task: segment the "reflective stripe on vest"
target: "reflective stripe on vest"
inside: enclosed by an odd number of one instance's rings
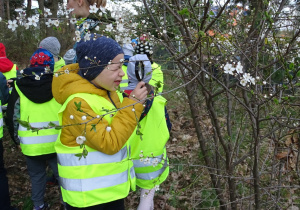
[[[140,131],[143,135],[143,140],[137,135],[135,130],[129,140],[131,148],[131,157],[134,163],[134,167],[137,178],[136,182],[139,187],[146,189],[151,189],[157,185],[161,184],[167,177],[169,173],[169,168],[167,158],[166,150],[165,145],[169,137],[169,133],[166,122],[165,115],[165,108],[166,100],[162,96],[158,96],[154,98],[151,108],[147,114],[140,123],[141,126]],[[139,156],[141,153],[141,149],[143,152],[143,162],[139,161]],[[159,163],[153,168],[153,161],[156,157]],[[147,156],[151,161],[145,164],[144,161]]]
[[[128,195],[131,183],[135,185],[135,174],[132,161],[128,157],[130,153],[128,144],[125,144],[123,148],[120,151],[113,155],[104,154],[85,145],[85,147],[88,151],[88,155],[80,159],[75,155],[82,152],[81,146],[69,147],[61,143],[59,135],[55,145],[58,158],[58,167],[63,198],[63,200],[73,207],[85,207],[92,206],[124,198]],[[71,95],[65,102],[59,112],[59,121],[62,125],[62,115],[68,103],[76,97],[81,98],[86,101],[96,114],[102,115],[107,112],[102,109],[110,110],[115,109],[112,103],[98,95],[83,93],[76,93],[78,94]],[[108,114],[103,117],[110,125],[112,120],[112,119]]]
[[[123,70],[125,74],[122,78],[122,80],[120,84],[120,88],[121,90],[125,90],[128,86],[128,79],[127,70],[127,66],[123,65],[122,66],[122,70]]]
[[[1,100],[0,102],[0,140],[3,136],[3,116],[1,104]]]
[[[54,98],[47,102],[39,104],[33,102],[28,99],[20,90],[15,81],[15,87],[20,97],[20,120],[27,121],[31,124],[31,126],[40,128],[41,127],[46,126],[51,122],[58,122],[58,118],[57,114],[59,109],[60,109],[61,105],[56,102]],[[59,131],[53,128],[51,129],[42,129],[37,132],[33,132],[30,130],[28,130],[19,123],[18,133],[20,140],[20,144],[23,154],[30,156],[35,156],[47,154],[55,153],[54,145]]]
[[[154,62],[151,66],[152,68],[152,77],[150,81],[149,80],[149,84],[155,87],[156,86],[155,84],[159,81],[161,82],[161,86],[158,91],[160,94],[163,90],[163,87],[164,83],[163,85],[164,80],[163,77],[163,73],[161,69],[161,66],[158,64]]]

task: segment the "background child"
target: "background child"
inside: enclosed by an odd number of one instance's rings
[[[72,64],[74,59],[76,55],[76,51],[73,49],[69,49],[65,54],[63,57],[64,61],[65,59],[65,64],[68,65],[68,64]]]
[[[55,62],[54,67],[54,72],[61,68],[65,65],[65,62],[63,58],[59,55],[60,53],[61,46],[59,40],[55,37],[47,37],[40,42],[39,47],[40,48],[48,50],[53,56]]]
[[[165,106],[167,101],[161,96],[157,96],[147,101],[145,108],[139,120],[140,127],[137,133],[137,129],[132,135],[129,140],[132,152],[130,153],[133,160],[136,177],[137,178],[136,183],[141,188],[140,202],[137,210],[147,210],[154,209],[153,197],[154,197],[155,190],[167,177],[169,173],[169,169],[165,145],[169,137],[169,133],[171,129],[171,125]],[[152,73],[151,63],[146,55],[147,54],[139,54],[130,58],[127,70],[129,80],[128,89],[124,91],[127,95],[131,94],[132,89],[137,85],[139,81],[145,81],[148,92],[148,95],[154,96],[154,89],[151,85],[147,84],[151,79]],[[142,136],[137,134],[142,132]]]
[[[127,141],[137,125],[136,117],[140,117],[143,107],[142,103],[147,96],[147,91],[143,82],[139,82],[129,98],[120,98],[116,91],[124,75],[121,67],[124,59],[123,51],[119,44],[111,39],[103,36],[99,38],[93,38],[89,41],[82,41],[78,43],[76,50],[78,63],[63,67],[53,79],[53,95],[58,102],[63,105],[59,113],[60,125],[73,125],[63,127],[55,146],[58,157],[58,164],[60,179],[62,184],[61,188],[64,201],[67,203],[67,209],[124,209],[124,199],[129,193],[130,186],[135,187],[135,178],[132,163],[129,159],[129,149]],[[116,110],[107,115],[109,110]],[[78,156],[82,157],[79,161]]]
[[[30,58],[30,65],[31,66],[21,71],[24,77],[15,81],[15,85],[8,103],[7,117],[10,125],[10,132],[14,132],[11,135],[16,143],[20,144],[22,152],[26,157],[27,169],[30,177],[32,190],[32,199],[35,210],[48,209],[49,205],[43,201],[46,187],[46,168],[48,163],[52,170],[56,178],[58,178],[57,160],[54,145],[59,130],[51,129],[45,129],[38,132],[32,132],[18,122],[18,119],[29,122],[32,127],[39,127],[48,126],[49,122],[58,123],[57,113],[61,106],[55,100],[52,95],[51,87],[53,76],[54,59],[51,53],[44,49],[37,49]]]

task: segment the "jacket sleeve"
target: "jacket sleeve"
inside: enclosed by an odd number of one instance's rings
[[[3,105],[7,103],[8,102],[9,94],[9,89],[6,83],[6,79],[4,75],[1,72],[0,74],[0,96],[1,104]]]
[[[9,133],[11,137],[15,144],[19,145],[20,143],[20,141],[18,137],[18,126],[19,124],[17,120],[18,119],[20,118],[20,100],[19,95],[15,88],[14,87],[9,98],[8,103],[6,114],[7,118],[6,123],[8,127]]]
[[[124,98],[123,102],[120,107],[127,107],[120,110],[114,116],[110,125],[105,119],[100,120],[100,122],[97,118],[91,121],[91,117],[87,117],[86,121],[90,120],[86,126],[86,140],[85,144],[92,148],[107,154],[111,155],[117,153],[125,144],[131,135],[135,128],[138,120],[142,112],[143,108],[142,104],[137,104],[134,106],[135,110],[131,110],[134,108],[130,105],[136,102],[128,98]],[[69,102],[63,114],[63,125],[67,125],[72,124],[72,126],[68,126],[62,129],[61,138],[62,143],[68,146],[79,146],[76,142],[76,136],[83,136],[84,134],[85,124],[79,125],[79,123],[83,123],[82,116],[87,114],[94,117],[97,116],[90,107],[83,99],[79,98],[75,98]],[[84,112],[79,112],[74,104],[74,102],[78,103],[81,102],[81,108]],[[96,130],[92,129],[92,125],[95,125]],[[70,115],[74,115],[73,116],[71,120]]]

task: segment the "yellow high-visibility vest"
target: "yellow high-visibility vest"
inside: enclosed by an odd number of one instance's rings
[[[31,101],[22,93],[15,82],[15,87],[20,97],[20,120],[29,121],[30,125],[37,128],[44,127],[48,126],[49,122],[52,122],[58,125],[58,118],[57,114],[61,106],[54,98],[47,102],[39,104]],[[30,156],[35,156],[47,154],[55,153],[54,145],[58,135],[59,131],[53,128],[51,129],[43,129],[37,132],[33,132],[20,124],[19,123],[18,133],[20,140],[20,144],[23,154]]]
[[[169,168],[165,145],[169,137],[169,132],[166,121],[165,114],[165,109],[166,99],[161,96],[158,96],[154,98],[151,108],[145,117],[140,121],[140,131],[143,135],[141,140],[139,135],[136,135],[136,129],[133,133],[129,139],[131,150],[131,158],[133,159],[135,174],[136,172],[136,185],[144,189],[151,189],[160,184],[166,179],[169,173]],[[140,157],[141,154],[144,157]]]
[[[149,80],[149,84],[155,87],[157,86],[155,84],[159,81],[161,82],[161,86],[158,90],[159,94],[160,93],[163,91],[163,87],[164,83],[162,82],[164,82],[163,73],[161,69],[161,66],[158,64],[154,62],[151,66],[152,68],[152,77],[150,81]]]
[[[60,179],[61,188],[63,200],[70,205],[74,207],[87,207],[109,202],[120,199],[125,198],[128,194],[131,186],[135,190],[135,177],[132,160],[129,160],[130,152],[129,144],[127,142],[120,151],[113,155],[108,155],[87,146],[84,147],[89,151],[85,159],[83,156],[80,160],[75,154],[82,153],[82,150],[79,145],[75,147],[69,147],[61,143],[60,133],[55,145],[55,146],[58,159],[58,168]],[[106,113],[102,108],[111,110],[115,108],[112,103],[99,95],[84,93],[78,93],[70,96],[65,102],[59,112],[59,121],[62,126],[62,115],[67,105],[73,98],[78,97],[86,101],[96,114],[102,115]],[[112,118],[108,114],[103,117],[111,125]]]
[[[122,80],[120,84],[120,89],[124,91],[128,86],[128,79],[127,70],[127,66],[123,65],[122,66],[122,70],[123,70],[125,74],[122,78]]]

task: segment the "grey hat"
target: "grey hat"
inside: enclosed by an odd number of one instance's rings
[[[61,46],[60,43],[56,37],[48,37],[44,39],[40,42],[39,47],[40,48],[46,49],[47,50],[54,56],[58,57],[59,55]]]
[[[73,49],[69,49],[65,54],[63,57],[63,58],[65,61],[66,66],[68,64],[72,64],[74,59],[76,55],[76,51]]]

